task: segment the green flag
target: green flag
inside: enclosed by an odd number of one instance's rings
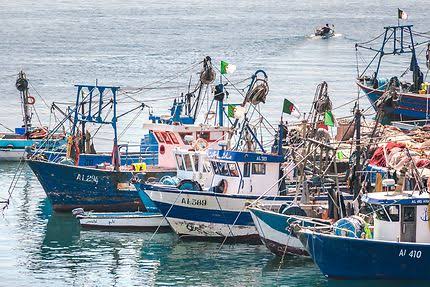
[[[236,105],[234,104],[229,104],[228,107],[227,112],[227,116],[231,118],[234,118],[235,108],[236,110]]]
[[[333,127],[335,124],[335,120],[333,115],[331,111],[326,111],[324,115],[324,123],[325,125]]]
[[[233,73],[236,69],[236,66],[228,63],[225,61],[221,61],[221,74],[229,74]]]
[[[291,115],[291,113],[295,110],[295,106],[290,101],[286,99],[284,99],[283,106],[283,113],[286,113]]]
[[[227,114],[228,117],[233,118],[234,116],[234,111],[235,107],[234,105],[230,105],[229,103],[228,107]]]

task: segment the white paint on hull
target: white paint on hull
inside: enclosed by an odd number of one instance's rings
[[[286,233],[281,232],[274,229],[267,224],[256,216],[251,211],[251,215],[259,235],[262,240],[268,239],[269,240],[277,243],[280,245],[291,247],[295,249],[299,249],[303,251],[306,251],[299,239]]]
[[[159,215],[153,215],[134,217],[114,217],[116,216],[109,217],[105,216],[101,217],[97,217],[96,215],[84,216],[80,216],[76,217],[79,219],[81,225],[97,227],[120,227],[124,228],[128,227],[133,228],[157,228],[158,226],[163,227],[168,227],[169,225],[167,221],[163,217],[160,213]]]
[[[3,161],[19,161],[25,156],[26,152],[24,149],[0,149],[0,162]]]
[[[245,199],[234,195],[226,196],[216,196],[216,194],[204,194],[197,192],[191,194],[171,192],[166,192],[153,190],[146,192],[153,201],[162,202],[166,204],[195,209],[213,210],[220,211],[232,211],[236,212],[249,213],[246,207],[255,200],[251,199]],[[176,218],[172,217],[167,214],[167,218],[172,228],[177,234],[182,235],[209,237],[226,237],[249,236],[258,236],[255,226],[230,224],[224,224],[198,221],[198,219],[192,220],[181,218]],[[263,199],[259,201],[267,205],[274,202],[273,200],[265,200]]]
[[[215,223],[211,223],[198,221],[193,221],[167,217],[168,222],[174,231],[179,235],[184,235],[197,237],[218,238],[222,238],[229,237],[227,238],[239,237],[256,236],[257,232],[254,226],[238,225],[231,225]]]

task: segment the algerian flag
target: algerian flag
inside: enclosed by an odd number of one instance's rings
[[[234,112],[236,108],[236,105],[230,104],[229,104],[227,108],[227,116],[231,118],[235,117],[234,116]]]
[[[338,160],[343,160],[345,157],[344,153],[340,150],[336,152],[336,156]]]
[[[243,118],[245,111],[245,109],[238,104],[229,104],[227,108],[227,116],[231,118],[235,118],[238,119]]]
[[[326,111],[324,115],[324,124],[328,126],[334,127],[335,125],[335,120],[333,115],[331,111]]]
[[[232,73],[236,70],[236,66],[228,63],[224,61],[221,61],[221,74],[230,74]]]
[[[408,18],[408,17],[407,13],[400,9],[398,9],[398,18],[403,20],[407,20]]]
[[[294,104],[289,101],[290,100],[284,99],[283,106],[283,113],[290,114],[291,116],[292,112],[296,109],[295,108]]]

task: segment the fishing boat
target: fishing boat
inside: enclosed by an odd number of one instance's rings
[[[26,161],[35,174],[45,191],[55,211],[69,211],[78,207],[83,207],[89,210],[112,211],[124,211],[145,210],[134,191],[128,188],[128,183],[132,177],[133,173],[141,172],[141,165],[137,169],[130,166],[120,166],[117,132],[117,122],[118,116],[116,106],[119,87],[115,86],[85,85],[77,85],[76,106],[72,112],[74,116],[72,132],[68,139],[66,156],[61,158],[57,161],[49,161],[45,158],[36,154]],[[112,156],[112,162],[91,167],[78,165],[79,159],[79,127],[82,122],[112,126],[114,132]],[[96,103],[94,107],[90,107],[85,114],[81,109],[81,102],[90,96],[90,103]],[[113,109],[113,115],[108,118],[105,114],[106,102],[112,103]],[[157,167],[146,172],[155,175],[163,171]],[[83,90],[87,96],[83,96]],[[112,101],[106,100],[112,97]],[[93,110],[97,111],[92,114]]]
[[[191,147],[182,137],[189,136],[196,140],[203,134],[217,140],[216,136],[223,136],[223,129],[212,124],[196,125],[194,127],[174,121],[170,118],[152,125],[149,129],[158,145],[157,165],[148,165],[144,162],[130,165],[121,165],[117,131],[117,120],[128,112],[118,115],[116,106],[119,87],[113,86],[87,85],[76,85],[77,89],[76,104],[73,111],[74,116],[71,136],[68,139],[68,148],[65,156],[53,161],[36,155],[28,160],[28,164],[36,175],[56,211],[70,211],[75,208],[82,208],[86,210],[120,212],[146,210],[130,181],[137,174],[141,174],[148,179],[176,175],[175,160],[171,152],[176,146]],[[80,144],[84,123],[89,123],[112,126],[114,133],[112,155],[112,161],[94,166],[79,166]],[[211,71],[210,59],[205,58],[204,67],[201,73],[203,75]],[[201,103],[196,101],[192,110],[183,111],[187,113],[195,109],[200,110]],[[199,91],[209,85],[211,81],[207,81],[200,85]],[[83,101],[88,101],[88,108],[84,110],[82,105]],[[109,109],[113,110],[113,115],[109,116]],[[168,126],[174,126],[174,129],[168,130]],[[194,120],[194,116],[188,119]],[[191,106],[192,102],[186,105]]]
[[[291,190],[287,188],[284,181],[286,174],[283,167],[285,156],[282,144],[284,127],[280,124],[278,131],[277,146],[272,147],[272,151],[266,151],[264,144],[254,131],[259,129],[249,127],[249,120],[245,115],[244,120],[240,123],[241,129],[235,145],[232,139],[228,142],[219,141],[220,149],[207,149],[207,155],[214,174],[209,186],[203,188],[200,184],[184,183],[180,182],[177,186],[171,186],[159,183],[140,182],[135,184],[140,193],[144,193],[151,199],[168,221],[174,231],[182,238],[195,238],[199,239],[260,242],[257,231],[247,208],[251,203],[257,200],[265,204],[279,207],[279,203],[291,202],[300,197],[295,189]],[[260,73],[267,79],[266,73],[257,71],[253,78],[243,105],[250,104],[249,111],[261,102],[256,101],[251,105],[248,100],[253,91],[260,89],[253,85]],[[327,196],[315,196],[315,200],[320,201]]]
[[[357,216],[346,218],[329,227],[317,228],[310,228],[295,226],[294,230],[310,255],[323,274],[328,278],[349,279],[356,279],[413,280],[430,280],[430,276],[427,269],[430,263],[430,235],[428,217],[428,210],[430,201],[428,191],[406,191],[400,192],[390,191],[365,194],[362,199],[367,206],[372,215],[370,218],[363,216]],[[386,187],[391,185],[392,181],[384,183]],[[373,226],[369,225],[373,222]]]
[[[32,110],[34,109],[34,105],[36,101],[34,97],[29,94],[29,83],[25,73],[21,70],[16,81],[16,87],[20,93],[22,111],[23,115],[23,123],[22,127],[16,128],[14,132],[11,129],[9,133],[0,133],[0,161],[19,161],[25,157],[27,153],[27,149],[31,147],[36,148],[42,148],[48,150],[58,148],[65,143],[64,138],[65,138],[64,134],[58,133],[51,135],[48,140],[48,136],[49,132],[47,127],[40,127],[36,128],[32,126]]]
[[[138,192],[146,211],[122,212],[85,212],[83,208],[77,208],[72,211],[82,226],[89,228],[137,228],[149,231],[171,228],[167,221],[149,197],[141,191]],[[200,151],[181,149],[177,147],[174,151],[177,167],[177,176],[165,176],[159,180],[164,184],[173,185],[178,184],[180,180],[196,181],[203,185],[207,184],[211,170],[208,164],[206,153]],[[132,181],[148,180],[143,174],[136,174]]]
[[[116,229],[132,229],[147,230],[149,231],[162,228],[163,229],[170,229],[168,222],[164,219],[163,215],[158,212],[145,211],[143,212],[139,211],[131,212],[85,212],[82,208],[72,209],[73,215],[78,219],[81,226],[89,228]]]
[[[421,125],[426,123],[429,118],[429,109],[430,85],[426,80],[420,68],[416,47],[423,45],[427,45],[426,51],[426,64],[428,69],[430,66],[430,45],[428,39],[424,38],[420,43],[413,36],[422,39],[423,34],[412,30],[413,25],[398,25],[393,26],[384,27],[384,33],[369,41],[356,44],[357,55],[361,57],[360,50],[366,50],[376,53],[372,59],[359,74],[357,81],[357,85],[366,95],[375,110],[380,113],[378,120],[388,125],[392,121],[420,121]],[[410,56],[410,63],[404,72],[399,75],[381,75],[382,60],[391,55],[400,56],[405,54]],[[372,48],[371,43],[383,37],[382,43],[379,48]],[[412,71],[412,80],[408,80],[404,78],[408,71]],[[373,74],[369,74],[370,69],[374,69]]]

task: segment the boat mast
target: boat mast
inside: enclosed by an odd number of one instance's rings
[[[78,124],[80,123],[84,129],[86,123],[93,123],[103,125],[111,125],[114,131],[112,158],[112,162],[115,170],[119,170],[120,159],[118,143],[117,122],[118,117],[117,114],[117,93],[120,87],[114,86],[99,86],[96,82],[96,85],[75,85],[77,88],[77,92],[74,117],[72,129],[72,134],[76,136]],[[103,114],[103,110],[111,103],[113,107],[113,115],[109,120],[106,113]],[[93,100],[98,106],[95,107],[96,112],[92,115],[92,106]],[[83,108],[83,104],[89,102],[89,107],[86,113]],[[107,100],[105,99],[110,96],[113,98]],[[82,131],[82,137],[86,132]],[[87,91],[84,97],[84,90]],[[81,111],[79,113],[79,107],[81,107]]]
[[[18,77],[16,81],[16,87],[20,92],[21,102],[23,114],[23,126],[25,130],[25,134],[27,134],[31,128],[31,119],[30,104],[29,100],[28,81],[26,75],[23,71],[19,71]]]
[[[360,163],[361,157],[361,117],[362,115],[358,103],[355,110],[355,131],[356,135],[355,146],[356,144],[355,150],[356,154],[355,161],[355,173],[353,186],[354,200],[356,199],[359,194],[360,190],[360,186],[361,182],[360,178],[361,172],[361,161]]]

